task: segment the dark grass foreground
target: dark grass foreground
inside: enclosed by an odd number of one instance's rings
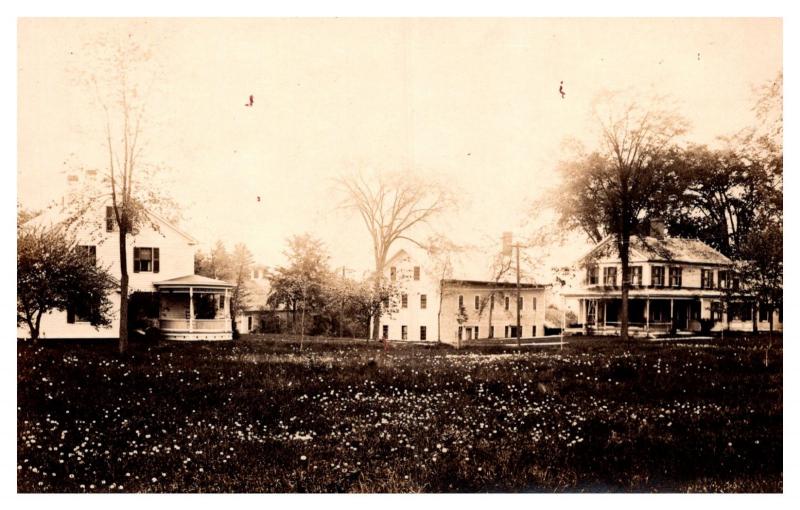
[[[120,359],[109,344],[18,345],[18,491],[24,492],[234,492],[697,491],[782,492],[782,348],[772,347],[765,367],[766,338],[660,344],[581,341],[557,348],[456,350],[434,346],[397,346],[384,355],[380,346],[362,343],[315,342],[298,351],[298,343],[256,338],[228,343],[134,345],[132,353]]]

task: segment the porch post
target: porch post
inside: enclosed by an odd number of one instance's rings
[[[674,299],[670,298],[670,328],[671,330],[674,326]]]
[[[229,299],[228,290],[226,287],[225,292],[224,298],[225,314],[225,318],[231,318],[231,313]]]
[[[189,286],[189,333],[193,332],[194,321],[194,317],[193,294],[193,288]]]

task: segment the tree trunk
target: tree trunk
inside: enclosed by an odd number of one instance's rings
[[[128,295],[129,279],[127,267],[126,234],[123,227],[119,228],[119,241],[120,263],[121,274],[120,283],[120,314],[119,337],[118,349],[120,353],[125,353],[128,349]]]
[[[752,306],[751,305],[752,313],[752,332],[754,333],[758,333],[758,321],[759,317],[758,315],[759,311],[759,307],[757,302],[754,302]]]
[[[628,329],[628,311],[629,279],[629,234],[623,231],[619,245],[619,250],[622,268],[621,302],[620,321],[620,334],[623,341],[629,340]]]

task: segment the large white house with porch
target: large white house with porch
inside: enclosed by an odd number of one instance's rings
[[[177,340],[232,340],[230,301],[232,285],[226,282],[194,275],[194,254],[197,241],[167,220],[151,212],[146,212],[147,219],[135,235],[130,235],[127,240],[127,258],[131,303],[146,304],[138,307],[129,306],[130,319],[143,327],[148,324],[159,327],[165,338]],[[118,231],[110,204],[98,203],[96,207],[89,211],[87,219],[70,230],[95,263],[105,267],[117,281],[121,277]],[[44,339],[113,339],[118,337],[120,294],[117,289],[109,297],[113,306],[111,326],[96,328],[81,318],[80,310],[52,311],[42,317],[40,337]],[[55,205],[26,223],[22,228],[55,226],[63,222],[65,215],[62,207]],[[18,338],[26,338],[30,334],[25,327],[17,327]]]
[[[769,329],[769,317],[765,310],[754,310],[751,303],[736,302],[729,290],[739,285],[733,269],[734,263],[729,258],[699,240],[670,237],[666,235],[662,225],[656,224],[651,236],[630,238],[629,330],[634,334],[646,336],[670,332],[692,332],[730,330],[751,331],[755,320],[759,330]],[[575,278],[562,292],[578,315],[578,324],[572,326],[588,334],[618,334],[620,327],[622,268],[614,240],[609,235],[576,263]],[[781,330],[782,314],[775,312],[774,323]]]

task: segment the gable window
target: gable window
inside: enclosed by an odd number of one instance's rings
[[[510,303],[509,298],[510,297],[506,296],[504,302],[504,304],[505,310],[509,310],[509,305]]]
[[[616,281],[617,267],[604,267],[603,270],[603,284],[606,286],[616,286]]]
[[[106,228],[106,232],[112,232],[114,229],[115,221],[114,210],[113,206],[106,206],[105,220]]]
[[[681,287],[682,283],[682,268],[678,267],[670,267],[669,275],[670,277],[670,287]]]
[[[396,267],[392,266],[390,269],[390,277],[391,281],[396,281],[397,274],[397,270]]]
[[[480,306],[480,299],[478,295],[477,294],[474,298],[474,308],[475,310],[479,310]]]
[[[632,286],[636,286],[638,287],[642,286],[643,281],[642,278],[642,266],[631,266],[630,269],[630,281]]]
[[[96,265],[96,246],[92,245],[78,245],[77,248],[81,253],[85,253],[87,258],[89,259],[92,265]]]
[[[427,340],[427,330],[426,326],[420,326],[420,340]]]
[[[664,266],[653,266],[652,269],[651,282],[653,286],[662,287],[664,286]]]
[[[422,309],[426,309],[427,307],[427,295],[423,294],[421,295],[420,296],[420,308]]]
[[[403,308],[407,308],[408,306],[408,295],[406,294],[401,294],[401,307]]]
[[[596,285],[599,283],[598,278],[599,274],[598,267],[599,266],[594,265],[587,267],[587,281],[588,285]]]
[[[420,279],[420,267],[418,266],[414,266],[413,271],[413,278],[415,281],[419,281]]]
[[[401,339],[403,340],[407,340],[408,338],[408,328],[406,325],[402,325],[401,328]]]
[[[160,260],[159,248],[141,247],[133,247],[133,270],[135,273],[140,272],[149,272],[158,273],[160,269]]]
[[[713,270],[707,269],[701,269],[701,288],[705,289],[709,289],[713,288]]]

